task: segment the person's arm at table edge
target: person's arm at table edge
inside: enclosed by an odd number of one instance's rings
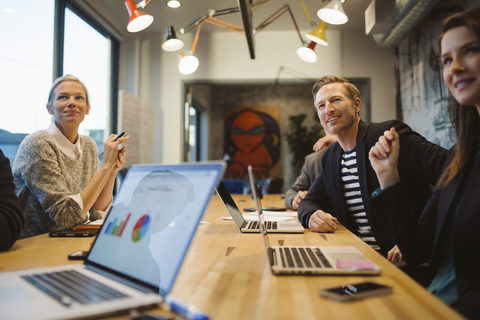
[[[285,195],[285,206],[289,209],[293,209],[293,201],[297,195],[299,191],[304,191],[308,190],[311,186],[312,182],[307,172],[307,156],[305,159],[305,163],[302,167],[301,174],[297,178],[295,182],[287,191]]]
[[[0,251],[8,251],[19,237],[24,225],[24,217],[19,205],[17,197],[15,193],[15,186],[13,182],[13,177],[8,158],[6,158],[0,149],[0,230]]]

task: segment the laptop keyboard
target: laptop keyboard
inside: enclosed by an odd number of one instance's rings
[[[265,223],[267,230],[277,230],[277,221],[266,221]],[[252,230],[260,229],[260,225],[258,221],[252,221],[248,224],[247,229],[254,229]]]
[[[70,306],[74,301],[83,305],[93,303],[127,297],[126,295],[96,281],[74,270],[56,272],[21,276],[21,277],[42,291],[66,306]]]
[[[319,248],[301,247],[279,247],[280,254],[281,260],[283,267],[296,268],[333,268],[322,252]]]

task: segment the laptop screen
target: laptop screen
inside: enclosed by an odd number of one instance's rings
[[[216,186],[224,172],[224,163],[202,163],[171,166],[155,165],[135,165],[130,168],[115,199],[88,257],[89,261],[159,288],[159,293],[163,295],[170,291],[201,218]]]

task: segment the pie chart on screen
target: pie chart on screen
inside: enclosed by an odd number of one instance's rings
[[[132,234],[132,239],[135,243],[136,242],[140,241],[147,233],[150,223],[150,219],[148,215],[143,215],[137,222],[134,227]]]

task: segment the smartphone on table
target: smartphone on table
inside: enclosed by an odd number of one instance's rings
[[[372,282],[361,282],[363,283],[351,284],[334,288],[322,290],[319,291],[320,296],[333,299],[337,301],[350,301],[362,299],[370,297],[385,295],[392,293],[392,287],[379,284]]]
[[[71,260],[85,260],[88,255],[89,251],[76,251],[68,255],[68,259]]]
[[[265,211],[275,211],[282,212],[287,210],[287,208],[281,207],[262,207],[262,210]]]
[[[57,231],[53,231],[49,233],[50,238],[51,237],[92,237],[98,234],[98,230],[59,230]]]

